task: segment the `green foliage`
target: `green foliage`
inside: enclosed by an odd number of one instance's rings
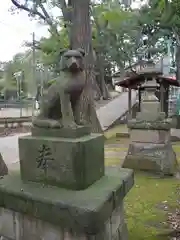
[[[48,80],[47,85],[47,87],[51,86],[56,80],[56,79],[57,78]]]
[[[180,14],[180,4],[179,0],[172,0],[171,4],[174,11],[175,13],[176,11],[176,14],[179,18]]]
[[[5,89],[10,89],[12,88],[17,90],[17,80],[15,76],[15,73],[20,72],[22,72],[21,85],[21,89],[23,92],[27,92],[31,91],[32,87],[35,83],[34,81],[33,83],[33,78],[32,73],[33,75],[32,66],[32,52],[31,50],[24,53],[19,53],[14,56],[12,60],[8,62],[4,65],[3,74],[3,84]],[[40,59],[40,55],[38,58],[38,52],[36,52],[36,60]]]
[[[104,65],[114,67],[124,68],[124,64],[128,62],[131,63],[134,56],[135,56],[140,44],[141,30],[142,27],[138,24],[138,19],[137,12],[130,9],[124,9],[117,0],[112,1],[108,0],[98,1],[99,3],[92,1],[91,4],[92,34],[93,40],[93,46],[96,52],[102,61]],[[69,46],[67,30],[63,25],[69,26],[67,19],[67,15],[64,13],[70,12],[67,7],[65,12],[62,2],[50,0],[47,0],[43,2],[36,0],[33,5],[31,4],[32,0],[26,1],[26,8],[30,15],[38,17],[49,25],[50,34],[50,38],[43,38],[40,43],[40,47],[42,50],[43,63],[52,66],[57,72],[58,70],[57,63],[60,49],[68,47]],[[51,11],[53,7],[57,7],[63,14],[63,21],[61,16],[56,18],[52,17]],[[24,9],[20,5],[16,5],[21,9]],[[25,4],[22,0],[22,4]]]
[[[167,0],[152,0],[139,10],[125,9],[121,6],[117,0],[112,1],[108,0],[101,1],[91,1],[91,14],[92,38],[93,46],[106,71],[109,72],[116,67],[120,69],[124,68],[124,65],[131,64],[138,55],[144,51],[144,44],[141,38],[144,34],[148,36],[146,47],[150,47],[154,46],[159,48],[159,52],[166,52],[167,48],[164,36],[172,36],[173,31],[179,32],[179,14],[180,4],[178,0],[172,0],[171,2]],[[59,1],[48,0],[44,0],[42,5],[42,1],[33,1],[33,5],[29,4],[33,0],[28,0],[26,4],[29,10],[30,15],[38,17],[49,25],[50,37],[46,38],[42,38],[40,42],[41,56],[42,63],[53,69],[53,71],[58,72],[59,70],[58,62],[61,49],[67,48],[69,44],[68,32],[64,25],[68,25],[63,6]],[[51,11],[53,7],[59,8],[59,12],[63,12],[64,20],[60,15],[56,18],[52,17]],[[13,82],[12,76],[7,77]],[[41,11],[43,6],[45,11]],[[44,13],[43,17],[40,13]]]
[[[42,62],[46,65],[52,66],[55,71],[59,71],[59,65],[60,53],[62,49],[70,47],[69,46],[67,31],[62,25],[61,23],[60,25],[61,29],[59,32],[59,36],[55,35],[52,34],[49,38],[42,38],[40,42],[40,46],[41,52]]]
[[[128,61],[128,62],[132,62],[132,59],[136,52],[139,46],[139,43],[141,27],[137,23],[137,17],[136,13],[130,10],[125,10],[116,2],[106,2],[102,4],[98,4],[94,5],[92,10],[94,22],[93,20],[93,34],[94,38],[93,40],[94,48],[102,54],[104,58],[104,60],[111,64],[120,68],[124,68],[124,63]]]
[[[103,65],[110,67],[116,67],[123,68],[126,61],[131,62],[133,57],[136,53],[139,46],[139,40],[141,28],[138,24],[137,18],[137,14],[130,10],[126,10],[122,8],[118,1],[107,1],[107,0],[100,4],[92,4],[91,12],[92,16],[92,33],[93,47],[97,53],[101,54],[101,59],[103,59]],[[55,71],[59,71],[58,66],[59,54],[60,50],[69,46],[68,35],[67,30],[64,26],[65,21],[58,17],[56,21],[58,31],[56,35],[52,30],[49,38],[42,38],[39,46],[42,51],[41,57],[44,64],[52,67]],[[47,3],[51,5],[51,9],[54,6],[58,7],[61,11],[62,6],[57,4],[57,2],[53,1],[46,1],[45,7]],[[40,4],[36,1],[36,10],[40,9]],[[49,30],[53,26],[49,23]],[[30,6],[29,1],[28,2],[28,6]],[[32,14],[32,8],[31,11]]]
[[[149,0],[149,5],[145,5],[140,11],[140,24],[145,26],[147,27],[143,29],[148,29],[147,34],[151,34],[154,35],[158,34],[162,36],[171,36],[175,28],[180,26],[179,10],[177,9],[180,9],[180,2],[177,0],[168,1],[164,0]],[[153,29],[154,33],[152,34]]]

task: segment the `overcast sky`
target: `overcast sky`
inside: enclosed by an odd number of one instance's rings
[[[18,14],[13,15],[8,11],[11,6],[11,0],[1,0],[0,9],[0,61],[6,61],[12,59],[13,55],[14,55],[18,52],[25,50],[22,46],[23,41],[32,39],[32,32],[35,31],[36,33],[36,38],[38,39],[42,36],[47,35],[47,29],[46,27],[42,27],[38,24],[35,22],[30,20],[25,12],[23,11]]]
[[[13,15],[8,11],[11,6],[12,6],[11,1],[12,0],[1,0],[0,9],[0,61],[6,61],[11,60],[14,55],[19,52],[24,51],[24,49],[22,45],[25,40],[31,40],[32,38],[32,32],[35,31],[36,35],[36,39],[41,39],[39,38],[43,36],[47,36],[48,31],[46,27],[43,27],[38,24],[34,21],[31,21],[28,17],[26,12],[22,11],[18,14]],[[137,7],[137,4],[132,4]]]

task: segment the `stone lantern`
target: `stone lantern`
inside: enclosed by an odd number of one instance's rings
[[[163,99],[160,98],[160,103],[154,94],[159,85],[157,82],[155,77],[158,76],[158,70],[152,67],[148,67],[138,74],[140,75],[142,74],[145,78],[145,82],[141,86],[144,92],[141,103],[141,111],[137,114],[136,119],[132,119],[128,121],[128,126],[130,134],[130,142],[128,152],[125,158],[122,166],[126,168],[131,168],[133,169],[150,171],[155,173],[159,173],[162,175],[172,175],[176,172],[177,166],[177,161],[176,156],[172,148],[171,141],[171,136],[170,132],[172,124],[172,121],[166,117],[165,112],[162,111],[162,107]],[[161,84],[160,86],[160,92],[162,92]]]

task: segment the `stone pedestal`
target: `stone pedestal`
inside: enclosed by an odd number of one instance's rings
[[[106,174],[99,181],[82,191],[74,191],[40,184],[31,182],[25,183],[21,180],[19,173],[14,173],[6,177],[0,181],[0,215],[1,219],[0,224],[0,233],[5,239],[20,240],[35,240],[39,239],[48,240],[83,240],[110,240],[114,239],[121,240],[127,240],[127,227],[125,221],[123,201],[125,196],[131,188],[133,184],[133,174],[132,170],[122,169],[118,171],[115,169],[107,169]]]
[[[88,128],[82,127],[75,129],[61,129],[57,130],[32,128],[32,135],[19,138],[20,165],[22,169],[12,172],[7,176],[0,180],[0,235],[6,240],[72,240],[95,240],[128,240],[127,227],[124,218],[124,213],[123,200],[126,195],[133,185],[133,170],[125,169],[104,168],[104,136],[100,134],[91,134]]]
[[[128,122],[128,126],[130,130],[130,142],[128,151],[127,155],[124,160],[123,165],[124,168],[130,168],[140,170],[145,170],[163,174],[164,175],[172,175],[176,172],[177,164],[176,155],[172,148],[170,131],[171,127],[171,119],[165,119],[165,113],[142,112],[138,114],[137,118],[132,120]]]
[[[163,175],[173,175],[176,171],[177,167],[177,163],[176,156],[172,148],[171,141],[171,137],[170,132],[172,124],[172,120],[166,118],[165,113],[159,111],[164,108],[155,96],[154,93],[156,89],[155,82],[150,86],[145,83],[145,92],[141,106],[141,112],[138,113],[136,119],[128,120],[128,126],[130,130],[130,142],[128,152],[125,158],[122,166],[125,168],[130,168],[140,170],[145,170],[149,171]]]
[[[42,182],[44,183],[76,190],[81,190],[86,188],[101,178],[104,174],[104,136],[101,134],[95,134],[83,135],[77,138],[73,138],[73,134],[76,136],[80,133],[71,133],[71,138],[39,136],[27,136],[19,138],[19,150],[21,174],[22,180],[29,181]],[[61,136],[57,129],[56,132],[49,131],[50,136],[57,135]],[[79,129],[81,133],[84,133],[83,129]]]

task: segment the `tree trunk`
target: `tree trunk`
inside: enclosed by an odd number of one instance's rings
[[[103,61],[104,63],[103,56],[102,58],[101,53],[97,53],[97,62],[96,60],[97,65],[97,69],[99,73],[100,88],[101,92],[102,95],[104,100],[106,100],[110,99],[111,96],[110,95],[107,87],[105,81],[104,66]]]
[[[94,63],[93,54],[92,41],[91,32],[90,17],[89,10],[90,0],[72,0],[72,15],[71,36],[71,40],[70,40],[72,49],[75,49],[80,47],[84,49],[86,54],[85,59],[86,81],[86,86],[82,94],[81,100],[80,101],[82,117],[90,124],[93,133],[94,132],[102,132],[102,130],[98,119],[97,116],[94,104],[93,93],[92,89],[95,81]]]
[[[98,20],[94,15],[94,18],[97,30],[97,38],[99,42],[100,45],[96,47],[96,51],[97,50],[95,54],[96,56],[96,66],[99,73],[99,81],[101,93],[103,97],[104,100],[106,100],[110,98],[110,95],[107,87],[105,81],[104,61],[104,57],[102,55],[103,50],[101,46],[101,41],[102,43],[101,36],[101,28],[99,22],[98,24]]]

